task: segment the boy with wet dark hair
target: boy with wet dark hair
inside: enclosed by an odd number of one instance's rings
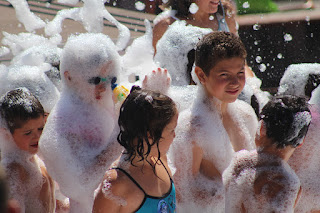
[[[38,152],[38,142],[45,123],[44,110],[38,99],[34,96],[25,88],[19,88],[6,93],[0,100],[0,112],[1,124],[0,128],[1,132],[0,136],[1,146],[1,164],[3,165],[8,178],[9,188],[10,191],[9,198],[17,200],[21,208],[21,212],[55,212],[54,182],[48,174],[43,163],[36,153]]]
[[[300,180],[287,163],[296,148],[302,144],[307,133],[309,125],[311,121],[311,113],[305,99],[303,98],[288,95],[286,96],[278,96],[269,101],[262,110],[260,117],[260,127],[257,133],[256,142],[257,150],[249,151],[244,150],[237,152],[228,168],[223,172],[223,180],[225,188],[225,196],[226,202],[225,204],[226,212],[293,212],[301,191]]]
[[[221,175],[228,166],[232,158],[234,152],[244,149],[250,150],[254,148],[253,143],[258,122],[257,118],[251,106],[244,102],[237,99],[245,84],[245,63],[246,51],[244,46],[240,39],[231,33],[223,32],[214,32],[207,35],[197,44],[195,62],[195,72],[198,82],[198,94],[191,108],[181,113],[177,130],[177,136],[171,150],[172,159],[176,172],[174,176],[177,186],[177,192],[178,204],[180,201],[180,208],[187,212],[199,211],[204,212],[212,212],[212,208],[220,210],[217,212],[224,212],[224,195]]]

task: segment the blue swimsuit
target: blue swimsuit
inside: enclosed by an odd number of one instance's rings
[[[175,213],[176,211],[176,196],[174,184],[172,179],[167,169],[163,164],[161,160],[160,161],[169,175],[171,184],[170,189],[166,194],[161,197],[157,197],[148,195],[143,189],[135,180],[135,179],[124,170],[120,168],[114,168],[124,173],[139,189],[143,192],[145,196],[143,201],[139,207],[135,212],[140,213]]]

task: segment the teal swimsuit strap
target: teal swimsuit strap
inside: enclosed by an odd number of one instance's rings
[[[121,168],[115,167],[117,168],[111,168],[114,169],[119,170],[125,174],[140,190],[144,193],[146,197],[154,198],[158,198],[147,194],[145,191],[135,179],[127,172],[123,169]],[[159,159],[161,163],[165,169],[170,179],[171,185],[169,192],[166,194],[169,194],[171,192],[172,188],[173,181],[166,167],[161,160],[162,159]]]
[[[120,168],[116,167],[118,168],[111,168],[114,169],[119,170],[125,174],[139,189],[146,195],[144,196],[147,196],[146,192],[144,190],[138,183],[129,173],[124,170],[125,169]]]

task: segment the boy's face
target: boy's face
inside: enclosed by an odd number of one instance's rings
[[[242,58],[235,57],[228,59],[224,59],[217,63],[210,71],[208,76],[205,75],[201,69],[197,74],[201,83],[202,83],[209,96],[218,98],[221,101],[227,103],[231,103],[235,101],[243,89],[245,82],[245,60]]]
[[[44,116],[40,116],[39,118],[29,120],[20,128],[15,129],[12,135],[15,142],[19,149],[29,152],[31,154],[36,154],[38,150],[38,142],[45,124],[45,120]]]

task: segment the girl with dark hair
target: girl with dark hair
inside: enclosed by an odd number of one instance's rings
[[[178,112],[175,103],[168,97],[160,93],[133,87],[130,94],[121,106],[119,120],[120,132],[118,136],[118,142],[125,148],[118,161],[113,164],[114,166],[106,172],[104,179],[97,191],[93,208],[93,212],[175,212],[175,190],[170,169],[169,170],[166,154],[175,136],[175,128],[177,124]]]
[[[237,30],[235,18],[236,11],[234,5],[228,0],[170,0],[163,6],[171,11],[165,16],[161,16],[155,20],[155,25],[153,31],[153,46],[156,51],[156,45],[158,41],[163,35],[171,24],[177,20],[185,20],[187,24],[203,28],[210,28],[214,31],[229,31],[237,35]],[[191,9],[195,5],[196,10]]]

